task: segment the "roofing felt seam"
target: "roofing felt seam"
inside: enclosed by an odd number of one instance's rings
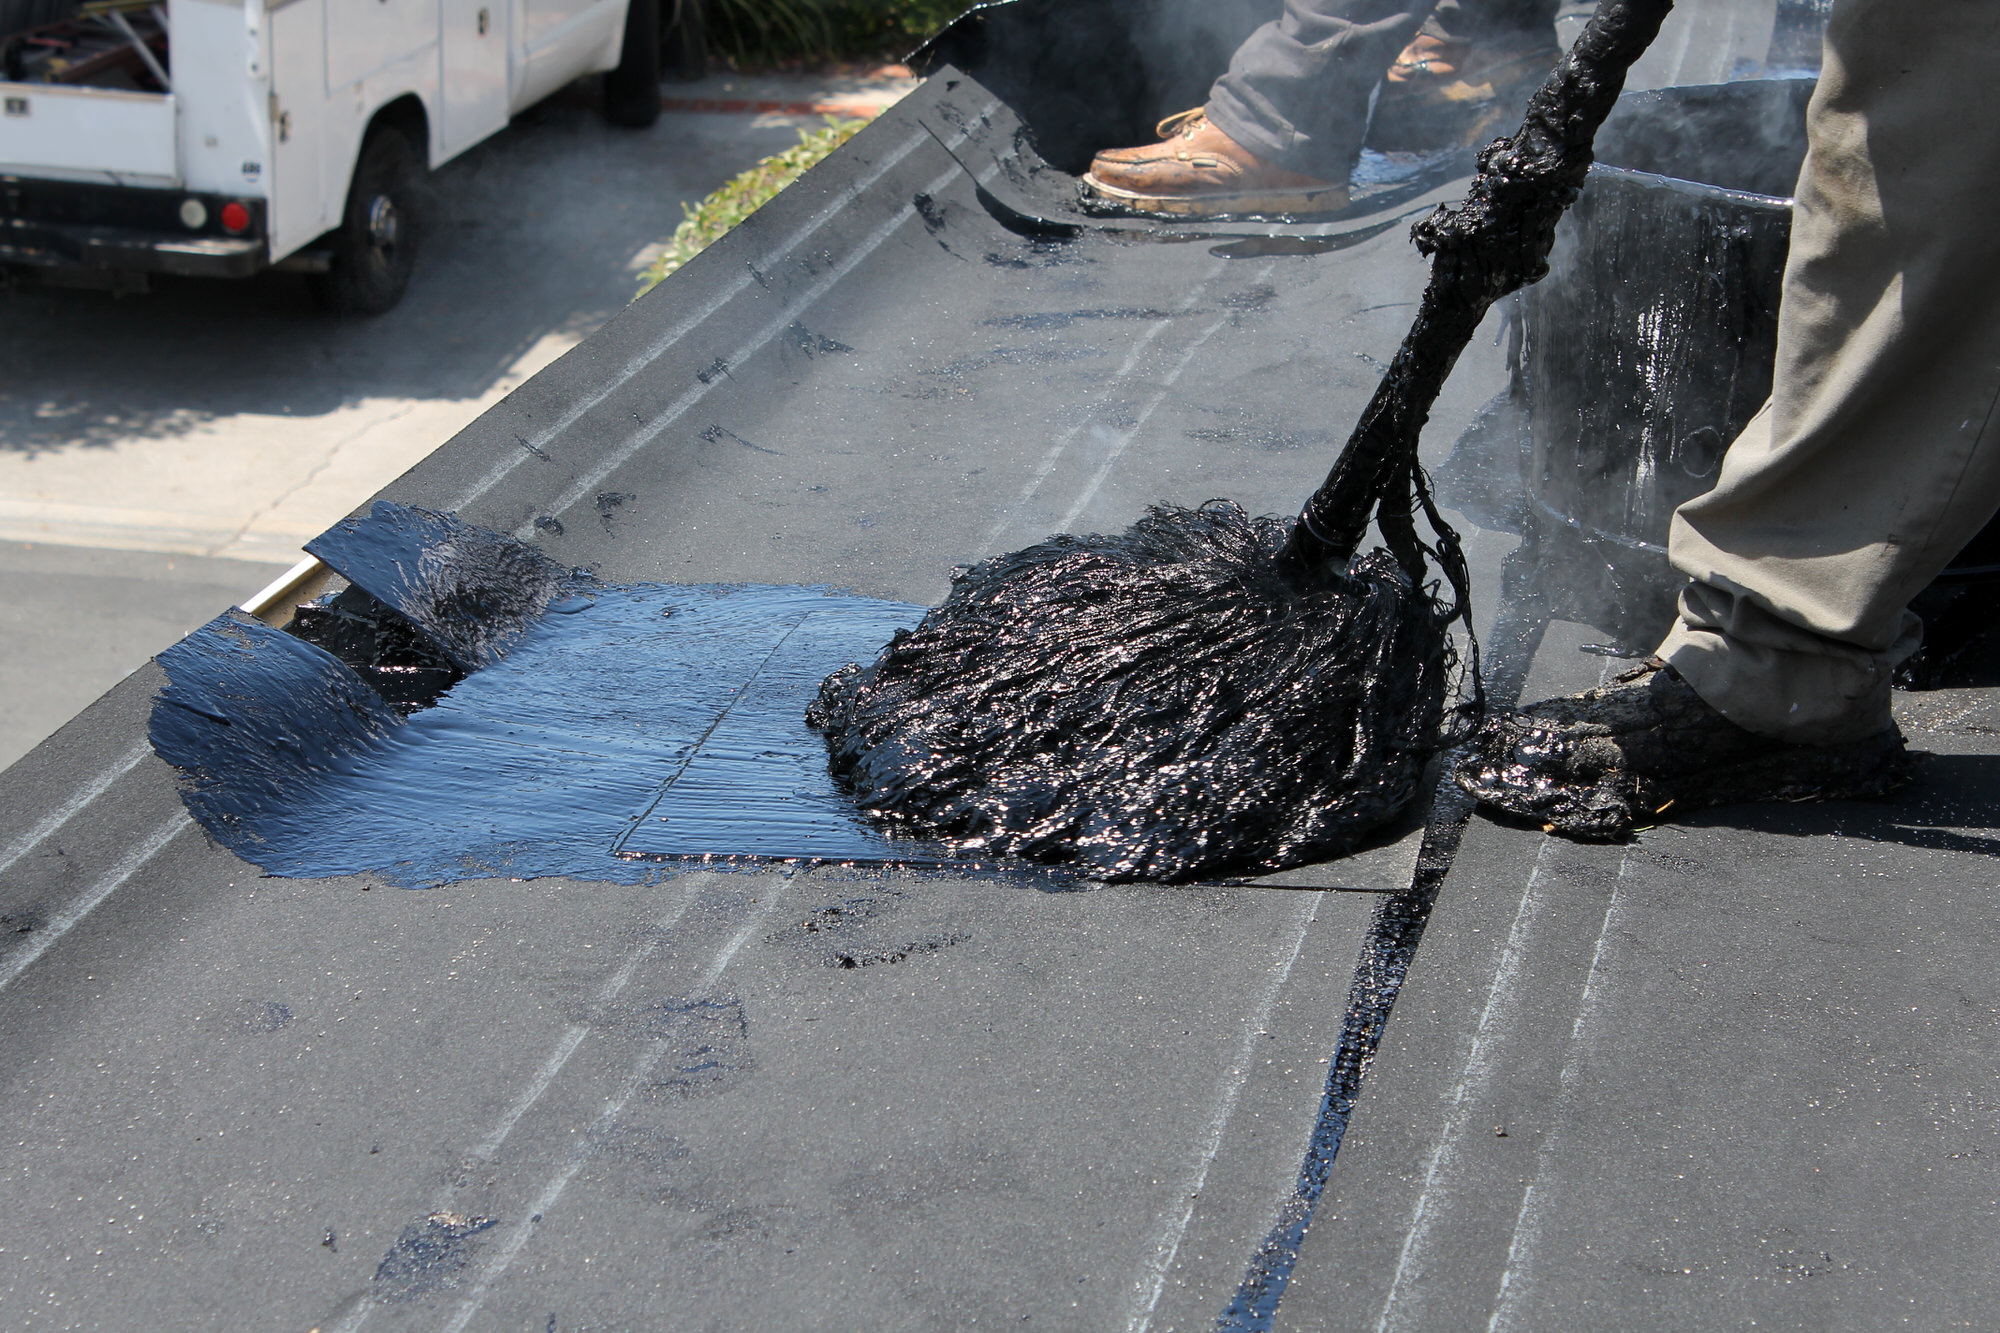
[[[0,963],[0,988],[5,988],[147,864],[193,822],[184,811],[177,811],[157,827],[155,831],[46,924],[34,932],[34,938],[24,947]]]
[[[1567,844],[1557,838],[1543,837],[1536,847],[1518,905],[1446,1109],[1446,1117],[1424,1166],[1423,1177],[1375,1325],[1377,1333],[1421,1325],[1416,1317],[1396,1310],[1404,1289],[1427,1264],[1440,1206],[1451,1196],[1451,1178],[1468,1132],[1474,1103],[1480,1103],[1496,1076],[1502,1052],[1498,1048],[1523,1001],[1517,984],[1526,960],[1534,954],[1535,927],[1548,915],[1548,893],[1538,893]],[[1609,918],[1607,906],[1606,926],[1600,929],[1584,992],[1584,1004],[1589,1002]],[[1608,660],[1597,672],[1599,686],[1611,672]],[[1620,855],[1619,876],[1623,874],[1629,852]],[[1580,1008],[1575,1026],[1584,1021]]]
[[[1145,1264],[1133,1310],[1127,1322],[1128,1333],[1146,1333],[1168,1276],[1253,1063],[1257,1037],[1266,1036],[1276,1002],[1297,962],[1313,918],[1324,901],[1326,890],[1312,893],[1301,906],[1298,930],[1281,962],[1270,965],[1271,980],[1244,1023],[1242,1040],[1235,1057],[1220,1083],[1214,1109],[1194,1165],[1182,1187],[1187,1203],[1164,1231],[1152,1258]]]
[[[1118,436],[1102,462],[1086,484],[1078,493],[1056,527],[1063,532],[1071,530],[1109,477],[1127,449],[1157,410],[1169,397],[1173,387],[1201,347],[1232,320],[1232,315],[1226,312],[1201,330],[1162,380],[1159,388],[1137,415],[1131,427]],[[1267,266],[1256,275],[1259,280],[1269,274],[1271,266]]]
[[[478,1310],[491,1286],[503,1275],[530,1237],[537,1220],[550,1213],[587,1160],[584,1144],[593,1136],[587,1134],[521,1215],[498,1253],[490,1260],[442,1333],[461,1333]],[[691,991],[695,997],[706,998],[746,943],[762,928],[785,897],[788,885],[782,881],[765,891],[760,905],[714,958]],[[616,1096],[606,1102],[591,1129],[614,1124],[619,1114],[645,1084],[668,1050],[668,1041],[655,1039],[635,1063]]]
[[[877,226],[860,245],[853,248],[806,291],[795,306],[782,309],[747,341],[722,361],[726,369],[751,359],[780,333],[797,324],[798,318],[851,272],[893,234],[918,215],[914,207],[908,206]],[[709,379],[698,379],[655,418],[647,422],[599,460],[547,507],[559,516],[594,492],[612,472],[632,459],[720,383],[722,375]],[[955,163],[926,186],[926,193],[940,191],[963,171]],[[515,530],[515,537],[526,542],[536,535],[536,524],[530,519]]]
[[[1072,442],[1092,422],[1089,416],[1080,416],[1076,422],[1056,437],[1021,489],[1015,503],[1003,512],[979,544],[976,552],[982,557],[995,553],[1008,526],[1014,522],[1014,511],[1035,497],[1049,478]],[[1147,350],[1170,327],[1173,318],[1193,308],[1208,291],[1212,283],[1224,273],[1227,264],[1219,264],[1197,284],[1191,284],[1188,296],[1171,314],[1154,321],[1135,339],[1112,377],[1114,383],[1129,377]],[[1030,542],[1043,533],[1021,539]]]
[[[537,434],[531,443],[544,447],[634,376],[652,364],[665,351],[684,338],[751,285],[756,271],[769,268],[781,259],[797,253],[816,232],[925,141],[923,132],[909,135],[802,224],[766,250],[761,257],[703,301],[692,314],[675,323],[649,342],[644,352],[628,359],[604,379],[600,389],[577,397],[570,408]]]
[[[590,1021],[570,1023],[539,1067],[490,1132],[468,1153],[468,1161],[482,1165],[490,1164],[516,1126],[557,1080],[578,1048],[594,1028]],[[666,934],[678,925],[701,888],[700,879],[690,879],[671,908],[627,955],[621,966],[595,994],[599,1009],[615,1001],[630,983],[637,968],[657,950]],[[376,1302],[364,1298],[335,1328],[335,1333],[352,1333],[363,1325]],[[438,1192],[428,1213],[431,1217],[450,1213],[454,1190],[448,1183]]]
[[[591,1027],[588,1022],[571,1023],[549,1055],[489,1134],[472,1151],[473,1159],[489,1162],[498,1152],[517,1123],[549,1088]],[[629,984],[637,968],[659,947],[664,937],[678,925],[701,887],[700,881],[691,879],[672,907],[630,953],[619,968],[596,993],[596,1003],[601,1007],[615,1001]],[[447,1190],[433,1211],[444,1211],[451,1201]]]
[[[1423,1181],[1374,1329],[1386,1333],[1407,1326],[1396,1318],[1403,1287],[1428,1261],[1429,1242],[1439,1202],[1449,1194],[1449,1180],[1459,1145],[1466,1132],[1473,1101],[1477,1101],[1495,1073],[1492,1049],[1508,1021],[1515,981],[1528,950],[1528,939],[1544,901],[1536,893],[1554,851],[1563,845],[1556,839],[1545,837],[1539,846],[1503,952],[1448,1105],[1447,1119],[1426,1162]]]
[[[65,802],[47,815],[0,854],[0,872],[4,872],[106,792],[120,778],[137,766],[150,751],[150,745],[140,742],[132,747],[123,758],[74,791]]]
[[[742,293],[766,270],[803,249],[808,239],[932,136],[928,129],[911,134],[797,228],[771,247],[685,318],[651,341],[643,352],[628,359],[596,389],[575,399],[552,423],[536,432],[533,440],[522,438],[522,454],[511,454],[444,507],[455,512],[470,506],[508,476],[524,459],[550,443]],[[912,208],[879,229],[881,236],[854,254],[844,268],[809,290],[796,309],[806,309],[916,211]],[[681,405],[657,422],[655,434],[702,397],[709,385],[703,381]],[[772,327],[734,357],[739,362],[758,351],[779,330]],[[601,475],[555,508],[565,509],[601,479]],[[941,189],[961,168],[940,175],[930,190]],[[516,534],[524,540],[533,536],[532,523]],[[618,465],[614,462],[605,468],[606,474]]]
[[[1562,1124],[1574,1098],[1584,1048],[1583,1035],[1600,1006],[1606,945],[1613,937],[1632,856],[1629,849],[1622,855],[1600,925],[1570,1031],[1570,1043],[1558,1080],[1557,1101],[1552,1113],[1557,1127],[1545,1136],[1537,1155],[1534,1173],[1527,1181],[1496,1294],[1489,1333],[1514,1333],[1521,1325],[1521,1302],[1531,1282],[1550,1205],[1545,1180],[1560,1150],[1569,1148]]]
[[[1277,1210],[1277,1218],[1253,1253],[1236,1293],[1216,1322],[1216,1333],[1269,1333],[1299,1261],[1301,1246],[1314,1221],[1368,1072],[1472,817],[1472,802],[1442,772],[1422,834],[1422,844],[1406,891],[1383,897],[1371,922],[1345,1003],[1341,1037],[1294,1189]],[[1502,597],[1487,642],[1486,669],[1489,707],[1508,707],[1518,700],[1548,626],[1523,599]],[[1480,433],[1484,409],[1467,434]],[[1609,672],[1599,669],[1598,684]]]
[[[459,1333],[478,1310],[491,1286],[502,1276],[587,1161],[591,1134],[584,1134],[571,1149],[534,1199],[516,1212],[500,1250],[483,1265],[469,1292],[458,1302],[452,1318],[444,1325],[445,1333]],[[691,994],[706,997],[729,965],[785,897],[783,883],[763,895],[761,910],[752,913],[711,960]],[[628,1074],[619,1093],[605,1100],[593,1126],[613,1123],[626,1103],[638,1092],[668,1049],[665,1040],[650,1042]],[[538,1077],[489,1141],[495,1153],[505,1135],[547,1087],[582,1036],[573,1041],[567,1040],[543,1067],[549,1077]],[[651,935],[599,994],[607,1001],[621,991],[635,969],[657,946],[659,935]],[[358,1333],[381,1301],[364,1297],[333,1329],[333,1333]],[[699,886],[691,885],[668,920],[677,924]],[[444,1214],[451,1199],[452,1187],[447,1184],[432,1215]]]

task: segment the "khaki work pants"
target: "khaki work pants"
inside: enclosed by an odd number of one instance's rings
[[[1658,650],[1707,702],[1748,730],[1779,739],[1832,745],[1889,727],[1891,673],[1919,645],[1920,624],[1906,607],[2000,507],[2000,63],[2000,0],[1935,0],[1918,6],[1881,0],[1836,0],[1826,36],[1824,71],[1809,110],[1809,151],[1800,177],[1780,315],[1773,397],[1727,452],[1715,490],[1682,506],[1671,523],[1671,562],[1694,581],[1681,596],[1679,623]]]

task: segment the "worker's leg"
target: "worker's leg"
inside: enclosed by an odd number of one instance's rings
[[[1400,0],[1287,0],[1283,16],[1256,31],[1237,52],[1227,72],[1212,88],[1206,112],[1215,125],[1262,160],[1311,176],[1345,181],[1368,131],[1370,97],[1393,62],[1392,86],[1404,99],[1444,97],[1444,88],[1466,81],[1494,83],[1493,92],[1510,112],[1554,62],[1555,0]],[[1437,146],[1453,141],[1448,117],[1429,136],[1417,131],[1409,146]],[[1452,96],[1463,102],[1472,93],[1455,87]]]
[[[1237,50],[1202,110],[1161,122],[1162,143],[1100,151],[1083,183],[1099,199],[1141,212],[1187,216],[1243,212],[1329,211],[1346,206],[1348,177],[1370,128],[1370,100],[1388,70],[1385,131],[1396,146],[1431,149],[1462,141],[1476,129],[1508,119],[1553,63],[1554,0],[1443,0],[1466,35],[1416,34],[1438,0],[1285,0],[1282,16],[1260,28]]]
[[[1160,123],[1161,143],[1099,151],[1083,181],[1086,191],[1099,199],[1141,213],[1204,217],[1229,213],[1333,211],[1347,206],[1347,180],[1368,125],[1369,98],[1391,61],[1414,34],[1435,0],[1285,0],[1283,16],[1256,30],[1234,54],[1229,70],[1212,88],[1207,105]]]
[[[1442,0],[1387,72],[1368,132],[1370,144],[1388,150],[1423,150],[1451,144],[1478,146],[1514,128],[1528,99],[1559,58],[1554,27],[1556,0]]]
[[[1206,110],[1210,120],[1233,140],[1263,160],[1312,177],[1345,181],[1367,130],[1370,97],[1391,62],[1414,37],[1433,6],[1420,0],[1286,0],[1282,17],[1258,29],[1235,53],[1228,71],[1212,87]]]
[[[1674,565],[1693,579],[1661,654],[1715,709],[1748,730],[1781,739],[1828,745],[1888,728],[1892,670],[1917,647],[1919,628],[1906,605],[2000,507],[2000,99],[1989,55],[2000,42],[2000,3],[1963,1],[1914,9],[1884,0],[1837,0],[1827,33],[1825,68],[1810,109],[1811,146],[1799,187],[1781,314],[1773,400],[1726,454],[1717,488],[1676,513],[1669,548]]]
[[[1538,703],[1487,723],[1453,774],[1480,803],[1579,837],[1617,836],[1644,822],[1723,801],[1873,795],[1892,789],[1907,771],[1906,751],[1889,715],[1890,674],[1919,638],[1906,604],[2000,506],[2000,299],[2000,227],[2000,104],[1982,56],[2000,36],[2000,0],[1908,8],[1877,0],[1836,0],[1801,179],[1783,299],[1773,400],[1729,450],[1716,490],[1678,511],[1669,542],[1675,564],[1695,580],[1683,597],[1680,623],[1659,650],[1672,669],[1644,667],[1601,691]]]

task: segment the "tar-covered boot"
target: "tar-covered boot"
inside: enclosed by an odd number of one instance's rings
[[[1860,741],[1824,747],[1775,741],[1740,728],[1709,706],[1672,668],[1654,659],[1597,690],[1534,704],[1487,721],[1454,766],[1454,778],[1480,805],[1540,824],[1549,832],[1584,840],[1612,840],[1701,807],[1740,802],[1870,798],[1885,795],[1908,781],[1913,761],[1895,726]]]
[[[1149,146],[1108,150],[1098,153],[1082,183],[1086,202],[1144,214],[1177,217],[1213,217],[1223,215],[1325,213],[1347,207],[1347,185],[1299,174],[1262,161],[1210,122],[1199,108],[1163,120],[1156,129],[1163,141]]]

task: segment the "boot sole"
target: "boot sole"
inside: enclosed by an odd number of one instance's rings
[[[1081,182],[1096,198],[1136,213],[1159,216],[1208,218],[1240,214],[1267,213],[1329,213],[1344,210],[1350,203],[1346,186],[1330,186],[1312,190],[1272,190],[1182,195],[1151,195],[1134,192],[1105,184],[1087,173]]]

